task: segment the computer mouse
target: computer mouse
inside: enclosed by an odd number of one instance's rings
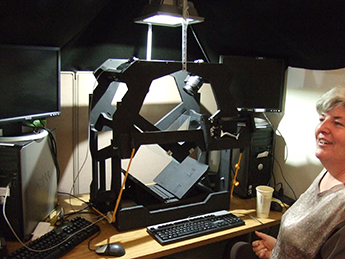
[[[282,208],[283,209],[281,205],[276,201],[271,201],[271,205],[270,210],[273,211],[282,212]]]
[[[111,243],[111,244],[102,245],[96,248],[96,253],[99,254],[107,256],[121,257],[121,256],[125,255],[125,249],[120,245],[115,243]]]

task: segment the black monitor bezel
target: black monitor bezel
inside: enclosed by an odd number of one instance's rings
[[[18,49],[18,51],[26,51],[24,50],[33,51],[50,51],[56,53],[56,81],[54,84],[57,92],[56,93],[57,98],[56,105],[55,109],[48,111],[40,111],[36,113],[32,113],[13,115],[5,117],[0,118],[0,128],[6,127],[10,124],[19,124],[26,121],[31,121],[45,119],[51,117],[59,116],[61,113],[61,79],[60,75],[61,71],[61,50],[59,47],[43,46],[14,45],[0,45],[0,48],[4,51],[9,50]]]
[[[284,110],[284,101],[286,93],[286,86],[285,88],[286,80],[286,65],[285,60],[276,58],[271,58],[248,56],[223,55],[219,57],[219,62],[223,64],[228,65],[231,70],[231,64],[228,62],[234,62],[238,60],[246,62],[256,62],[259,64],[270,65],[270,63],[279,63],[280,68],[279,75],[277,72],[274,76],[280,77],[279,85],[277,84],[272,86],[268,89],[262,89],[265,90],[272,90],[272,89],[276,90],[279,96],[278,102],[274,107],[266,104],[259,107],[256,105],[244,105],[246,106],[237,105],[237,109],[240,111],[246,111],[260,113],[258,112],[278,113],[282,113]],[[249,74],[253,72],[249,71]],[[233,97],[236,99],[236,96]]]

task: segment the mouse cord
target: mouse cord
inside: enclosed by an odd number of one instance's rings
[[[90,251],[94,252],[97,250],[95,249],[91,249],[91,241],[92,241],[100,235],[101,231],[101,229],[99,229],[98,233],[96,233],[98,234],[89,239],[88,244],[88,248]]]
[[[270,228],[266,226],[266,224],[261,221],[257,218],[249,214],[241,213],[236,213],[238,212],[234,213],[232,213],[236,215],[237,214],[244,215],[242,216],[247,216],[258,222],[262,225],[266,227],[265,228],[270,232]]]

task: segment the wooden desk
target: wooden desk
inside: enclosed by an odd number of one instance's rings
[[[257,221],[248,216],[243,216],[245,213],[256,217],[255,202],[255,198],[246,200],[235,197],[231,199],[230,211],[244,220],[246,225],[195,238],[163,246],[156,241],[147,233],[145,228],[123,232],[119,232],[105,220],[98,223],[101,229],[101,234],[91,242],[91,248],[108,243],[119,243],[125,248],[126,254],[120,259],[131,259],[142,258],[149,259],[162,257],[213,243],[228,239],[268,227],[279,225],[282,213],[278,212],[270,212],[270,217],[267,219],[259,219],[266,225],[264,226]],[[86,258],[90,259],[95,258],[111,258],[111,257],[101,256],[93,252],[88,250],[88,240],[86,240],[62,258],[66,259],[77,258]],[[61,205],[68,211],[70,207],[70,199],[65,196],[60,198]],[[71,199],[74,209],[78,209],[85,206],[83,203],[76,199]],[[18,248],[19,244],[15,242],[8,242],[8,249],[10,252]],[[91,221],[95,221],[95,216],[86,213],[84,217]],[[80,197],[85,200],[88,200],[88,195],[84,195]]]

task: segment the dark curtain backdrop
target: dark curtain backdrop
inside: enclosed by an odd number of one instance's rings
[[[205,22],[194,26],[188,29],[188,60],[202,59],[217,63],[220,55],[234,55],[271,57],[284,59],[288,66],[325,70],[345,67],[345,21],[344,17],[345,1],[341,0],[331,1],[281,0],[191,0],[201,16],[205,17]],[[57,46],[62,49],[62,70],[94,70],[108,58],[128,58],[135,56],[142,59],[146,57],[146,40],[147,26],[133,23],[148,0],[76,0],[72,1],[52,0],[1,0],[0,5],[0,43],[7,44],[50,46]],[[181,60],[181,28],[153,27],[153,59]],[[195,37],[200,41],[198,45]]]

